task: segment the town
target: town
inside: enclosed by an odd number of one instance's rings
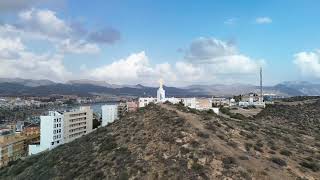
[[[120,98],[85,97],[67,96],[44,98],[39,97],[35,98],[29,97],[25,99],[8,97],[1,98],[0,108],[8,108],[11,110],[17,109],[18,112],[24,109],[31,109],[28,111],[34,111],[36,115],[26,117],[26,115],[14,118],[9,121],[3,117],[0,129],[0,167],[5,166],[16,160],[24,158],[28,156],[37,154],[41,152],[50,150],[62,144],[70,142],[99,128],[105,126],[128,113],[136,111],[140,108],[143,108],[152,103],[156,104],[163,103],[181,104],[189,108],[204,111],[210,110],[217,114],[221,114],[220,109],[231,108],[237,112],[241,111],[249,112],[251,108],[253,113],[260,112],[256,110],[265,107],[267,103],[273,103],[272,99],[276,96],[262,95],[262,83],[260,94],[252,93],[231,97],[214,97],[210,98],[202,97],[182,97],[178,98],[174,97],[166,97],[166,92],[163,86],[164,82],[160,78],[156,97]],[[99,103],[98,110],[91,109],[90,104]],[[77,106],[70,106],[70,104],[77,104]]]

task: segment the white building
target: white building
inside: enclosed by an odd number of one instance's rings
[[[49,115],[47,116],[40,116],[41,121],[40,126],[40,144],[38,145],[29,145],[29,155],[36,154],[43,151],[47,150],[51,150],[59,145],[63,144],[63,114],[59,112],[55,111],[49,111]]]
[[[49,114],[46,116],[40,116],[40,144],[34,145],[29,145],[29,155],[36,154],[43,151],[52,149],[64,143],[72,142],[71,141],[91,132],[92,131],[93,113],[90,107],[80,107],[80,110],[74,110],[66,112],[49,111]]]
[[[194,108],[194,110],[197,106],[197,103],[196,98],[183,98],[182,101],[184,105],[185,106],[190,108]]]
[[[114,104],[109,104],[111,105],[104,105],[100,108],[102,108],[102,126],[106,126],[108,123],[112,123],[114,120],[118,119],[118,105]]]
[[[84,106],[77,110],[71,111],[63,113],[64,117],[64,143],[67,143],[72,141],[82,136],[91,132],[92,130],[93,116],[93,112],[90,107],[91,106]]]
[[[147,106],[149,103],[156,103],[157,101],[157,99],[152,97],[145,97],[143,98],[139,98],[139,108]]]

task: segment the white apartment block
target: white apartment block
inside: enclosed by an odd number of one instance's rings
[[[118,119],[118,105],[114,104],[109,104],[111,105],[104,105],[100,108],[102,108],[102,127],[105,126],[110,123],[114,122],[114,120]]]
[[[52,149],[56,147],[61,144],[69,142],[73,140],[91,132],[92,130],[93,113],[90,107],[80,107],[80,109],[67,112],[49,111],[48,116],[40,116],[41,121],[40,124],[40,144],[34,145],[29,145],[29,155],[36,154],[43,151]]]
[[[41,121],[40,126],[40,144],[36,145],[29,145],[29,155],[36,154],[43,151],[52,149],[59,145],[63,144],[63,114],[59,112],[55,111],[49,111],[49,112],[48,116],[40,116]]]
[[[67,143],[82,136],[91,132],[92,130],[93,111],[91,110],[89,106],[83,106],[85,107],[80,107],[80,109],[75,111],[66,112],[62,115],[64,115],[64,142]]]

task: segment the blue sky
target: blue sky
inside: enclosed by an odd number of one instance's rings
[[[103,1],[65,0],[41,2],[37,0],[33,0],[28,3],[22,3],[17,0],[4,0],[0,5],[0,28],[0,41],[5,45],[0,46],[0,64],[13,72],[9,74],[6,70],[0,70],[0,77],[7,77],[46,78],[56,81],[67,81],[73,79],[89,79],[103,81],[118,84],[132,84],[139,83],[151,85],[157,83],[157,78],[163,78],[167,84],[181,86],[195,84],[234,83],[245,83],[258,84],[258,70],[261,65],[264,70],[264,79],[266,84],[274,84],[284,81],[301,80],[314,81],[318,82],[320,71],[319,35],[320,25],[319,21],[320,15],[319,7],[320,2],[315,0],[261,1],[194,1],[171,1],[167,0],[161,1],[142,0],[136,1]],[[12,52],[19,44],[24,46],[15,58],[11,57]],[[24,12],[30,16],[21,16]],[[49,68],[43,72],[42,68]]]

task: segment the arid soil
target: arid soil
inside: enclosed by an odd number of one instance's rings
[[[231,119],[216,115],[211,111],[198,111],[179,105],[173,105],[169,103],[158,105],[151,104],[135,113],[130,113],[106,127],[101,128],[89,134],[70,143],[62,145],[51,151],[16,162],[10,166],[0,170],[0,179],[258,179],[317,179],[320,175],[319,162],[320,156],[319,145],[319,119],[320,105],[318,101],[314,103],[296,106],[274,105],[268,107],[252,118],[244,119]],[[300,117],[292,113],[299,110]]]

